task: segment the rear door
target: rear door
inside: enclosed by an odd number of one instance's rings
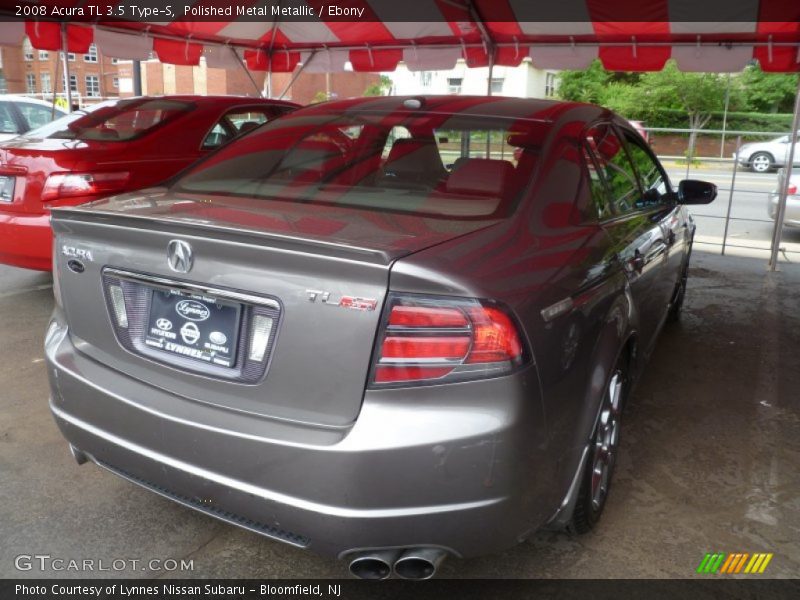
[[[661,211],[648,208],[643,202],[644,194],[638,174],[629,156],[619,132],[609,123],[600,123],[590,128],[585,137],[587,158],[590,162],[590,172],[594,181],[593,194],[604,196],[595,201],[601,208],[601,221],[604,229],[610,237],[616,252],[630,283],[631,293],[639,315],[639,336],[643,348],[648,349],[654,340],[665,311],[663,281],[668,249],[662,222]]]

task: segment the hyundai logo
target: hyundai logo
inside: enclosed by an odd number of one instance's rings
[[[192,300],[183,300],[178,302],[175,308],[176,312],[181,316],[191,321],[204,321],[208,319],[210,315],[209,309],[202,303]]]
[[[193,253],[190,245],[182,240],[171,240],[168,245],[167,254],[169,267],[176,272],[183,273],[187,273],[192,269],[193,263]]]

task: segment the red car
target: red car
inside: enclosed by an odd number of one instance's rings
[[[193,162],[237,136],[298,107],[293,103],[271,100],[241,97],[166,96],[162,97],[142,97],[104,102],[86,111],[79,111],[0,145],[0,262],[19,267],[43,270],[51,270],[52,238],[49,221],[50,207],[83,204],[108,195],[154,186],[173,176]]]

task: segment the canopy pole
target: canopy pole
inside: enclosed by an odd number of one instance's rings
[[[798,79],[792,125],[792,129],[790,135],[790,146],[788,156],[787,163],[784,169],[784,179],[781,181],[779,199],[777,209],[775,216],[775,223],[772,240],[771,255],[769,265],[769,271],[776,271],[783,224],[784,220],[788,194],[788,190],[793,170],[795,152],[795,148],[798,139],[797,132],[800,125],[800,79]]]
[[[313,51],[309,57],[307,61],[303,62],[299,69],[298,68],[285,87],[278,97],[278,100],[281,100],[289,90],[308,64],[311,62],[316,54],[316,51]]]
[[[255,89],[258,97],[264,98],[263,91],[257,83],[250,72],[243,60],[239,55],[239,54],[233,46],[229,46],[230,50],[234,55],[238,63],[244,71],[247,76]]]
[[[492,96],[492,83],[494,63],[494,49],[492,48],[489,55],[489,61],[487,83],[487,96]]]
[[[72,97],[70,78],[70,74],[68,54],[68,45],[67,24],[62,22],[62,48],[64,55],[63,66],[64,64],[64,85],[68,106],[68,111],[69,113],[73,112]]]
[[[57,52],[56,57],[56,62],[54,74],[52,85],[52,94],[51,121],[55,119],[55,110],[57,98],[58,82],[58,75],[61,70],[61,52]]]

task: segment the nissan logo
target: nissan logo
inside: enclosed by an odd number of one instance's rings
[[[191,247],[188,243],[181,240],[173,240],[168,243],[167,254],[169,267],[176,272],[183,273],[187,273],[192,269],[193,263],[193,255]]]
[[[191,321],[204,321],[208,319],[210,315],[210,310],[203,304],[193,300],[182,300],[176,304],[175,309],[179,315]]]

